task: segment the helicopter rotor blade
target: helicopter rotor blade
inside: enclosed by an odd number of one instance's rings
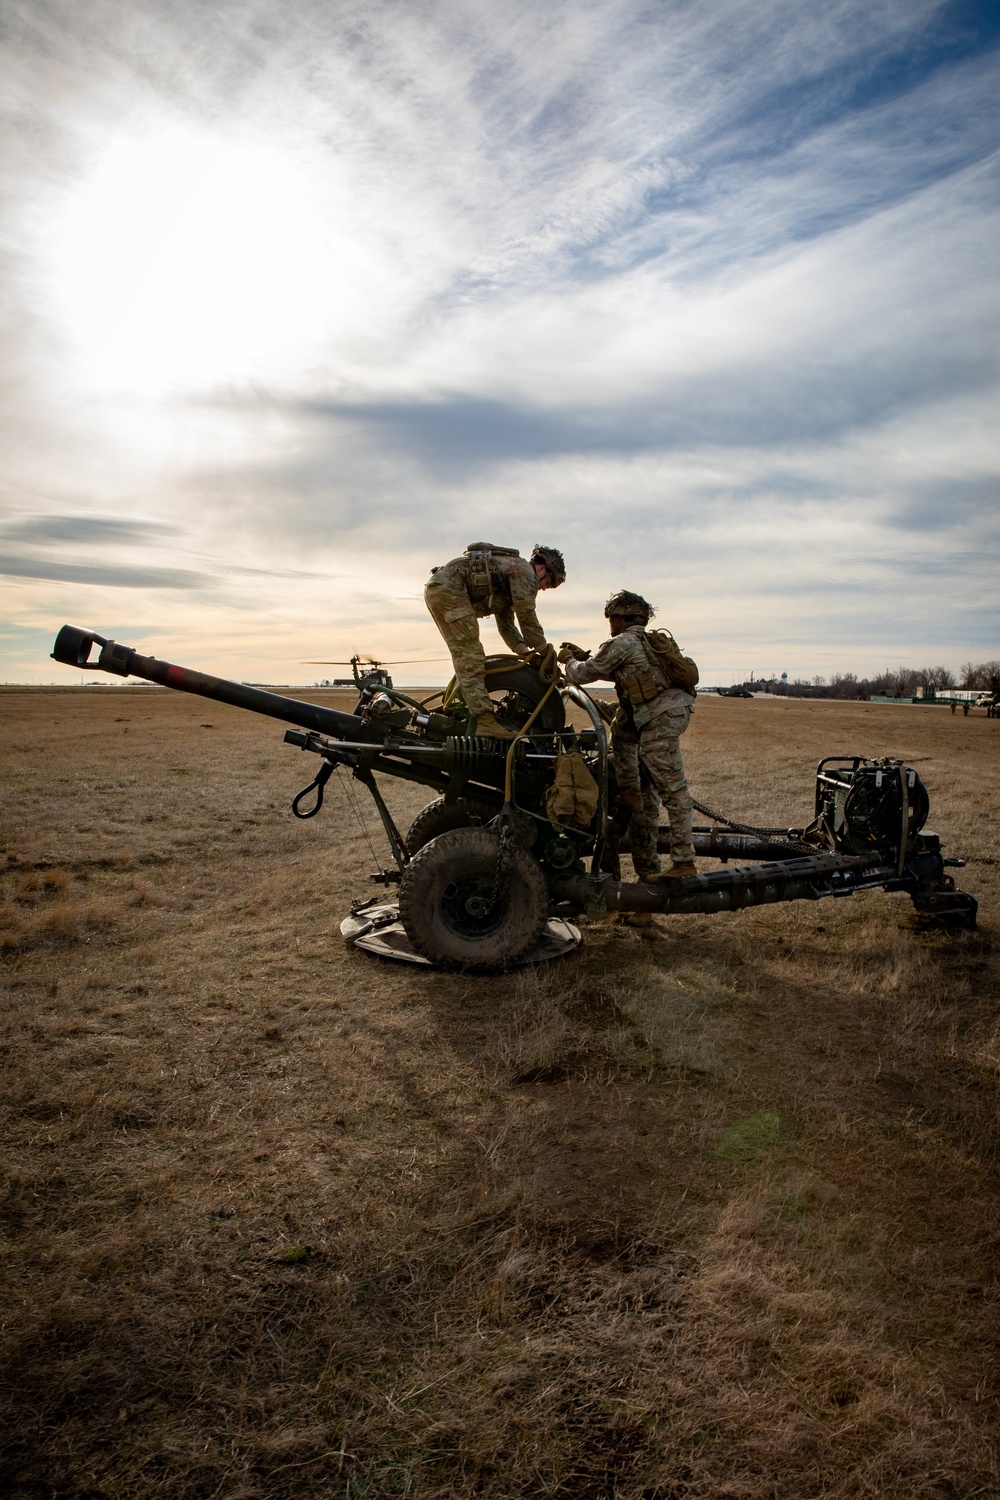
[[[409,659],[401,661],[392,660],[380,663],[386,665],[427,664],[434,664],[452,659],[448,658],[429,658]],[[300,661],[299,664],[331,665],[353,665],[353,659],[347,661],[315,660]],[[366,660],[375,664],[376,658],[358,658],[358,660]]]

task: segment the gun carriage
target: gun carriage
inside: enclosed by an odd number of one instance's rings
[[[320,812],[328,778],[341,767],[368,789],[391,847],[392,865],[371,877],[383,885],[399,884],[399,919],[414,949],[434,964],[478,967],[515,963],[534,951],[550,917],[599,919],[613,912],[712,913],[800,899],[815,900],[874,888],[907,894],[922,917],[974,928],[977,906],[946,871],[965,862],[944,856],[937,835],[925,829],[930,803],[917,771],[899,761],[852,754],[827,756],[816,769],[815,818],[806,829],[752,829],[732,824],[695,829],[696,853],[722,861],[723,868],[654,885],[620,879],[619,855],[628,852],[627,825],[615,817],[616,790],[603,706],[585,690],[544,680],[537,667],[510,656],[489,657],[486,680],[500,721],[520,734],[512,743],[474,737],[471,716],[453,687],[419,700],[380,682],[360,682],[357,705],[350,714],[159,660],[77,626],[62,627],[51,656],[65,665],[137,678],[243,708],[290,724],[285,741],[319,758],[318,774],[292,801],[294,815],[304,819]],[[423,785],[434,795],[405,833],[397,827],[377,782],[384,775]],[[564,774],[587,790],[584,812],[569,812],[552,792]]]

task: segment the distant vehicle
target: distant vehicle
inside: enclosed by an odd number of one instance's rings
[[[753,698],[754,694],[742,687],[733,686],[729,688],[718,688],[718,695],[733,698],[749,699]]]

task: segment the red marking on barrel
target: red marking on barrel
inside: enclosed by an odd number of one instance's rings
[[[185,670],[181,667],[174,665],[169,665],[167,669],[166,680],[168,684],[176,684],[183,681],[185,674]]]

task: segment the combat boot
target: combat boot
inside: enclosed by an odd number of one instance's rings
[[[516,739],[518,735],[517,731],[510,730],[503,726],[492,712],[487,711],[480,714],[477,718],[474,733],[476,737],[487,737],[499,740],[508,741]]]
[[[694,861],[676,861],[671,864],[670,868],[659,876],[660,881],[666,881],[693,876],[698,873]]]

